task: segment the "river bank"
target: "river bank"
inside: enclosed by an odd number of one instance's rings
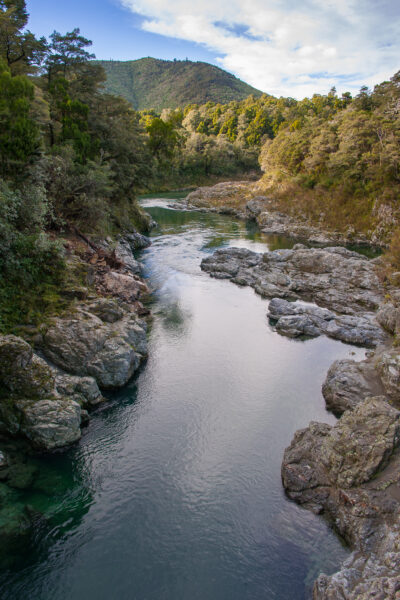
[[[307,248],[299,243],[291,250],[279,250],[261,255],[241,249],[220,250],[202,261],[202,269],[216,279],[227,279],[241,286],[251,286],[258,294],[271,299],[268,314],[278,333],[291,337],[328,335],[350,342],[377,348],[362,363],[350,360],[336,361],[330,368],[322,389],[328,409],[342,416],[335,426],[313,422],[307,428],[297,431],[291,444],[285,451],[282,466],[282,482],[289,497],[312,512],[325,515],[354,551],[338,573],[332,576],[320,575],[315,584],[313,594],[314,600],[345,599],[397,598],[400,591],[398,575],[400,568],[400,453],[400,355],[395,340],[399,332],[400,314],[398,290],[384,288],[378,276],[379,259],[369,260],[343,248],[327,247],[323,249]]]
[[[8,549],[18,546],[31,536],[41,518],[40,512],[23,503],[16,501],[15,492],[32,488],[42,474],[33,457],[66,448],[80,439],[84,428],[88,426],[91,412],[106,402],[104,392],[125,386],[147,356],[147,319],[149,312],[142,303],[149,297],[148,287],[140,276],[141,268],[133,253],[150,245],[150,239],[136,232],[131,232],[114,241],[110,239],[95,242],[75,232],[63,240],[68,272],[80,274],[59,292],[69,299],[64,310],[36,327],[21,327],[25,338],[15,335],[0,336],[0,529],[5,545],[0,560],[7,560]]]
[[[369,235],[357,231],[350,225],[343,231],[328,229],[322,223],[316,224],[300,214],[294,215],[282,212],[274,199],[264,195],[263,187],[259,181],[253,183],[246,181],[230,181],[219,183],[213,186],[201,187],[189,193],[184,202],[189,208],[234,216],[241,219],[254,220],[264,233],[289,237],[298,241],[314,245],[340,245],[370,248],[378,252],[387,245],[387,240],[376,232]]]

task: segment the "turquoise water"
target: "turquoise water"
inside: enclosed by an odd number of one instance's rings
[[[219,215],[169,210],[165,198],[141,201],[160,225],[152,233],[153,245],[140,255],[151,288],[154,319],[149,338],[150,358],[138,377],[125,389],[113,395],[106,407],[95,413],[80,443],[64,453],[41,459],[27,457],[28,465],[34,462],[39,470],[29,490],[13,491],[15,503],[28,504],[39,514],[35,537],[9,552],[0,576],[1,600],[272,600],[299,600],[308,596],[313,579],[322,571],[333,572],[348,553],[323,519],[299,508],[285,497],[279,476],[282,454],[297,429],[316,419],[334,424],[334,417],[325,411],[320,387],[333,360],[350,356],[362,358],[364,351],[323,337],[302,342],[281,337],[270,328],[266,315],[268,303],[248,288],[240,288],[226,281],[214,280],[200,270],[201,258],[219,247],[232,245],[261,250],[292,245],[285,239],[261,235],[256,228]]]

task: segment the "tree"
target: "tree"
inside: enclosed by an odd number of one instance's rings
[[[39,128],[30,116],[31,108],[34,97],[34,86],[25,76],[12,76],[9,68],[0,61],[0,166],[3,177],[9,178],[17,175],[21,176],[27,166],[37,155],[40,147]]]
[[[75,28],[74,30],[63,35],[56,31],[50,35],[51,42],[49,46],[49,52],[45,62],[49,84],[53,81],[56,76],[61,76],[66,80],[71,70],[87,63],[91,59],[95,58],[95,55],[86,51],[85,48],[91,46],[92,42],[80,35],[80,28]]]
[[[25,0],[0,0],[0,57],[8,66],[13,75],[30,73],[35,71],[41,64],[47,51],[47,43],[44,37],[38,39],[29,31],[23,31],[27,24],[28,20],[28,15]]]

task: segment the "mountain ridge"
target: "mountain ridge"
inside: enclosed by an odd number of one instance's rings
[[[225,104],[233,100],[243,100],[251,94],[259,98],[263,93],[224,70],[216,66],[202,61],[176,60],[171,61],[146,57],[130,61],[99,60],[95,61],[102,65],[106,73],[107,79],[104,85],[105,92],[121,96],[128,100],[136,110],[154,109],[159,112],[164,108],[175,108],[194,103],[203,104],[209,101]]]

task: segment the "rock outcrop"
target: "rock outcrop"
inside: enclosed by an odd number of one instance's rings
[[[125,385],[137,369],[141,360],[147,354],[146,341],[146,323],[138,318],[134,313],[123,313],[119,319],[112,322],[103,321],[100,317],[90,311],[90,305],[84,305],[76,308],[75,312],[62,318],[57,318],[52,321],[42,337],[41,348],[47,359],[68,373],[80,376],[91,376],[96,380],[100,388],[107,389],[114,389]],[[98,312],[99,304],[96,302],[95,309],[103,318],[110,319],[110,313]],[[114,309],[112,318],[116,318],[118,314]]]
[[[81,406],[72,395],[62,395],[56,388],[56,376],[52,368],[42,359],[34,353],[30,345],[20,338],[13,336],[2,336],[0,340],[0,384],[1,388],[0,405],[0,431],[14,435],[22,435],[32,442],[35,447],[44,450],[50,450],[70,444],[78,440],[81,434]]]
[[[298,244],[291,250],[280,250],[259,254],[246,249],[231,248],[219,250],[202,261],[201,268],[215,278],[228,279],[239,285],[250,285],[263,297],[272,298],[269,310],[269,316],[280,333],[293,337],[324,335],[350,343],[372,347],[385,342],[387,336],[375,318],[374,312],[383,300],[383,289],[375,271],[374,261],[370,261],[358,254],[342,248],[310,249]],[[289,302],[297,300],[315,302],[318,306]]]
[[[301,215],[293,215],[277,210],[276,201],[263,195],[259,195],[262,189],[257,183],[245,181],[241,182],[230,181],[221,183],[211,186],[200,187],[189,194],[186,199],[187,206],[205,212],[214,212],[231,215],[242,219],[255,220],[264,233],[283,236],[313,244],[326,246],[339,245],[351,245],[369,246],[372,242],[366,235],[356,231],[351,225],[344,231],[334,231],[326,229],[322,223],[313,223]],[[378,239],[373,241],[378,245],[382,245]]]
[[[354,408],[368,396],[383,394],[393,406],[400,409],[400,354],[396,348],[382,348],[360,362],[349,359],[335,361],[330,368],[322,388],[322,392],[325,399],[327,408],[336,414],[340,414],[347,410]]]
[[[72,286],[67,289],[72,302],[69,310],[42,326],[34,339],[36,351],[23,339],[13,336],[0,336],[0,433],[25,437],[38,450],[51,450],[69,445],[80,438],[81,428],[89,418],[87,411],[104,401],[100,389],[114,389],[125,385],[134,374],[147,354],[147,323],[139,316],[148,313],[141,302],[150,292],[137,273],[140,267],[132,253],[151,244],[147,237],[133,232],[118,241],[116,248],[107,240],[97,245],[81,235],[86,244],[86,252],[72,253],[73,241],[68,241],[69,260],[73,266],[86,272],[90,289],[82,286]]]
[[[212,212],[245,218],[245,213],[244,206],[248,197],[251,184],[246,180],[241,182],[224,182],[211,186],[200,187],[192,192],[186,197],[185,201],[188,208],[200,210],[207,212]]]
[[[398,575],[400,566],[400,508],[398,500],[400,492],[400,412],[390,405],[384,397],[370,397],[361,402],[352,411],[346,411],[334,427],[319,423],[311,423],[308,428],[296,432],[291,445],[286,449],[282,465],[282,478],[285,489],[290,498],[316,513],[324,513],[356,553],[344,564],[340,572],[330,577],[323,575],[317,580],[314,591],[314,598],[320,600],[339,598],[397,598],[388,594],[400,591]]]
[[[345,342],[370,347],[374,346],[385,341],[385,334],[375,320],[373,315],[362,316],[346,315],[337,315],[331,311],[312,305],[307,305],[291,302],[278,298],[273,298],[269,304],[268,315],[278,332],[289,337],[295,338],[301,336],[315,337],[324,334],[332,338],[341,340]]]
[[[276,297],[291,300],[300,299],[313,302],[342,314],[353,314],[376,310],[383,300],[383,291],[375,270],[374,261],[369,260],[357,253],[338,247],[320,249],[314,248],[306,248],[300,244],[289,250],[279,250],[258,254],[247,249],[229,248],[219,250],[202,261],[201,268],[212,276],[218,278],[227,278],[240,285],[250,285],[261,295],[268,298]]]

